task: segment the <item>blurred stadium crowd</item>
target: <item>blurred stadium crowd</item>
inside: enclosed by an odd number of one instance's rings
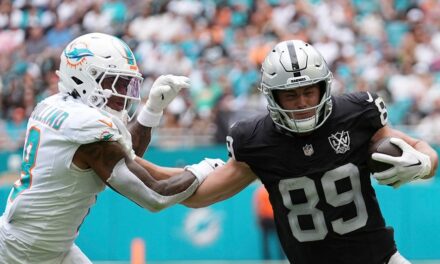
[[[237,119],[265,110],[265,102],[258,90],[260,64],[268,51],[276,42],[297,37],[311,43],[323,54],[334,73],[333,94],[365,89],[379,93],[389,105],[389,122],[395,126],[408,126],[413,134],[434,143],[440,143],[440,3],[436,0],[254,0],[153,0],[147,1],[93,0],[1,0],[0,5],[0,150],[13,150],[22,147],[27,119],[36,103],[57,91],[57,77],[55,73],[59,63],[59,57],[65,45],[78,35],[90,32],[102,32],[115,35],[125,40],[132,48],[145,79],[143,92],[144,98],[155,78],[162,74],[190,75],[192,88],[182,93],[168,108],[161,128],[156,131],[153,144],[165,147],[206,144],[223,141],[228,126]]]

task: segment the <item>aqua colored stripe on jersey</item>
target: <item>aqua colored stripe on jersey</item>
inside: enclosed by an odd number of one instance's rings
[[[11,195],[11,200],[13,200],[24,190],[30,188],[32,180],[32,170],[35,166],[36,157],[40,141],[40,130],[34,127],[32,127],[29,131],[25,146],[23,150],[23,159],[21,167],[21,171],[20,184],[14,184],[13,191]]]

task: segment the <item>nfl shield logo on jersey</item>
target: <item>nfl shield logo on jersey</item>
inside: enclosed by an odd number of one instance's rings
[[[303,151],[306,156],[310,156],[313,155],[314,151],[313,146],[311,144],[307,144],[303,147]]]
[[[349,150],[350,150],[350,141],[349,132],[347,131],[341,131],[343,132],[338,132],[335,134],[333,134],[329,137],[328,137],[330,144],[337,154],[343,154]]]

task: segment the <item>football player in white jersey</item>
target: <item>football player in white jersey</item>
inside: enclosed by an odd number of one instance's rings
[[[184,200],[191,195],[220,160],[206,159],[197,164],[187,166],[184,171],[176,168],[177,177],[157,180],[152,176],[161,179],[160,171],[148,171],[136,162],[143,154],[149,142],[151,129],[159,124],[163,110],[181,89],[190,86],[186,77],[168,75],[159,77],[154,83],[150,91],[149,98],[135,120],[131,122],[131,135],[125,125],[134,115],[134,103],[139,101],[142,78],[131,50],[121,39],[104,34],[92,33],[81,36],[69,43],[61,55],[61,62],[59,70],[59,93],[48,98],[39,103],[29,119],[20,178],[14,185],[10,193],[5,211],[0,220],[0,263],[38,263],[42,264],[63,263],[92,263],[74,243],[80,226],[94,203],[97,195],[107,185],[139,205],[152,211],[157,211]]]

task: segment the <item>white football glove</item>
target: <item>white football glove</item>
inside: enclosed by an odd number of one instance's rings
[[[431,169],[431,161],[429,156],[416,150],[406,142],[399,138],[391,138],[390,142],[398,146],[402,151],[402,155],[399,157],[395,157],[380,153],[373,153],[371,158],[377,161],[395,165],[385,171],[373,173],[373,177],[376,178],[379,184],[390,185],[397,188],[406,183],[424,177],[430,173]]]
[[[219,159],[215,159],[205,158],[205,159],[196,164],[185,166],[184,169],[189,171],[195,175],[198,180],[200,185],[204,180],[205,180],[209,173],[213,171],[217,168],[222,166],[226,163],[223,160]]]
[[[128,156],[133,160],[136,156],[134,151],[132,148],[132,138],[130,133],[125,125],[118,117],[114,116],[113,115],[112,120],[113,122],[116,126],[121,134],[121,137],[118,141],[123,147]]]
[[[153,127],[158,126],[164,110],[168,105],[178,94],[181,89],[190,87],[190,79],[184,76],[166,75],[160,75],[154,82],[150,90],[147,102],[142,109],[137,118],[138,122],[144,126],[149,127]]]

